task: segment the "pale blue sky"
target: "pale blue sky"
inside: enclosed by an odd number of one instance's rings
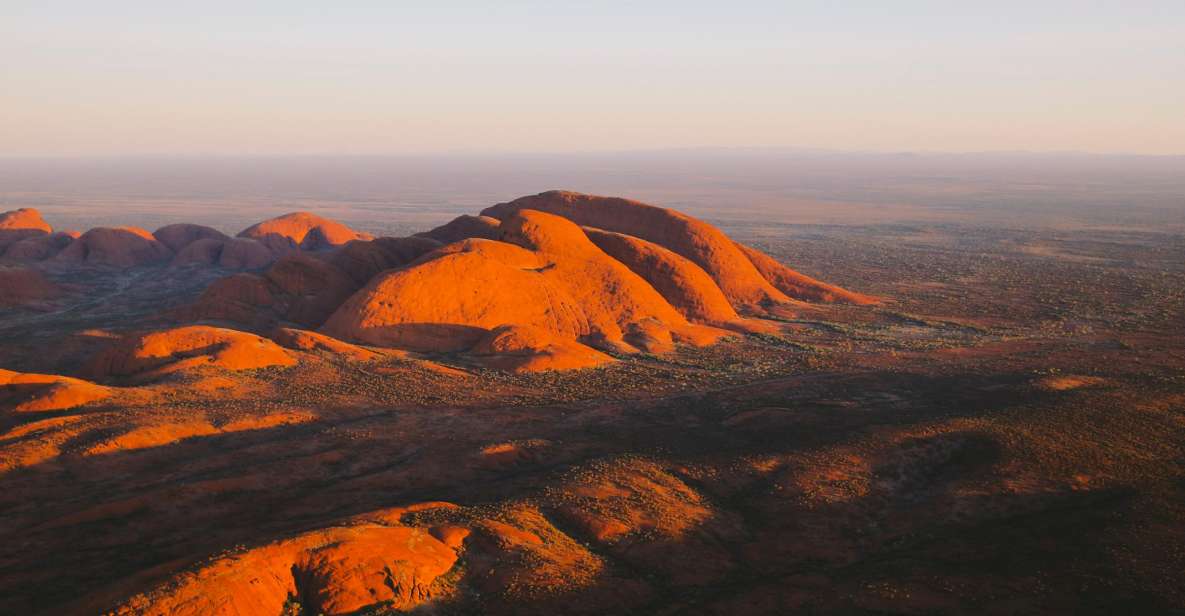
[[[436,2],[200,2],[184,8],[168,2],[0,2],[0,155],[409,153],[451,151],[577,151],[712,146],[782,146],[861,150],[1062,150],[1185,154],[1185,2],[995,2],[964,8],[948,2],[836,3],[776,2]]]

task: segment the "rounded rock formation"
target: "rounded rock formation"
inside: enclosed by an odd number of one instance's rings
[[[451,569],[458,558],[454,550],[421,528],[372,524],[359,524],[318,530],[214,560],[188,572],[179,574],[158,588],[133,597],[106,614],[169,614],[175,616],[221,614],[247,616],[274,616],[283,613],[295,603],[300,613],[334,615],[370,613],[375,609],[409,609],[433,599],[435,587],[432,582]]]
[[[294,212],[255,224],[239,233],[238,237],[256,239],[277,254],[283,254],[297,249],[310,250],[321,250],[330,249],[356,239],[368,240],[373,238],[367,234],[356,232],[341,223],[315,215],[309,212]]]
[[[613,362],[614,358],[572,340],[561,338],[539,328],[519,325],[503,325],[493,329],[469,351],[484,365],[493,369],[511,372],[535,372],[549,370],[567,370],[587,368]]]
[[[443,225],[415,235],[432,239],[444,244],[448,244],[470,238],[491,239],[500,239],[499,220],[486,216],[462,215]]]
[[[594,196],[562,191],[551,191],[486,208],[481,214],[502,220],[521,210],[528,209],[541,211],[561,216],[580,225],[626,234],[660,245],[696,263],[710,275],[734,306],[758,306],[772,302],[786,302],[789,298],[767,281],[745,255],[718,229],[707,223],[678,212],[626,199]]]
[[[56,262],[108,266],[126,268],[163,262],[172,258],[173,254],[169,248],[155,239],[153,235],[145,230],[134,227],[124,227],[112,228],[100,227],[89,230],[72,242],[53,258]]]
[[[210,239],[226,241],[230,238],[223,233],[210,227],[186,223],[180,223],[164,226],[152,233],[155,238],[174,252],[178,252],[195,241],[205,239]]]
[[[360,240],[348,229],[301,212],[258,224],[243,233],[260,239],[237,238],[258,245],[283,237],[283,249],[324,248],[328,238],[345,242],[329,255],[288,255],[260,276],[229,277],[212,284],[193,306],[179,312],[183,318],[231,320],[262,330],[288,323],[316,329],[335,339],[421,352],[473,351],[494,329],[508,327],[548,333],[550,342],[523,346],[516,356],[581,355],[582,344],[607,353],[670,353],[679,344],[705,346],[733,333],[777,333],[780,329],[776,322],[741,317],[738,310],[758,311],[767,303],[791,303],[791,296],[815,301],[865,303],[877,301],[796,273],[760,252],[732,241],[715,227],[681,213],[628,200],[555,191],[490,207],[480,216],[462,216],[445,225],[413,237]],[[193,242],[198,261],[225,260],[228,248]],[[589,366],[602,361],[602,357],[585,355]],[[541,360],[522,364],[538,367],[548,362]],[[510,340],[524,337],[513,329]]]
[[[194,304],[184,307],[177,311],[176,317],[187,320],[207,320],[228,321],[242,324],[255,329],[265,329],[272,326],[277,319],[273,307],[278,302],[274,296],[274,287],[263,277],[255,274],[241,273],[222,278],[216,281],[207,288]]]
[[[112,395],[112,391],[108,388],[83,380],[55,375],[21,373],[0,369],[0,407],[17,413],[65,410],[103,399]]]
[[[290,322],[305,327],[318,327],[359,287],[353,279],[333,265],[313,256],[299,254],[283,257],[262,275],[250,274],[237,274],[216,281],[206,289],[194,304],[176,311],[176,317],[189,320],[223,320],[236,322],[258,329],[268,329],[281,322]]]
[[[256,240],[241,238],[226,239],[212,238],[202,238],[191,242],[179,251],[172,262],[172,266],[199,265],[214,265],[227,269],[261,269],[273,263],[276,258],[272,251]]]
[[[150,378],[206,366],[235,371],[274,366],[288,366],[297,363],[296,357],[268,339],[241,331],[204,326],[189,326],[126,337],[92,359],[86,372],[100,378],[136,376]]]
[[[273,263],[276,259],[276,255],[262,243],[252,239],[240,238],[233,238],[225,242],[219,257],[218,266],[229,269],[261,269]]]
[[[32,208],[22,208],[0,213],[0,256],[3,256],[6,250],[10,245],[22,240],[52,234],[52,227],[44,221],[39,212]]]
[[[274,285],[284,297],[287,308],[282,316],[285,320],[312,327],[320,326],[358,287],[348,275],[331,264],[308,255],[290,255],[279,260],[264,274],[265,278]]]
[[[459,351],[474,346],[491,328],[507,323],[529,324],[574,337],[589,333],[588,320],[575,300],[543,278],[537,270],[542,266],[534,254],[520,247],[488,240],[468,240],[428,254],[412,266],[380,274],[343,304],[327,321],[322,331],[337,338],[352,339],[379,346],[389,346],[416,351]]]
[[[34,236],[23,239],[9,245],[7,249],[3,251],[3,258],[14,261],[42,261],[52,258],[63,250],[81,235],[78,231],[66,231]]]
[[[368,241],[360,240],[351,241],[338,249],[328,261],[351,277],[359,286],[363,285],[380,272],[405,265],[441,246],[441,242],[425,237],[414,236],[399,238],[383,237]]]
[[[216,265],[219,261],[226,242],[217,238],[201,238],[188,243],[178,250],[171,263],[175,267],[181,267],[189,265]]]
[[[656,244],[635,237],[593,228],[585,228],[586,234],[594,244],[644,278],[669,302],[690,320],[721,324],[736,320],[740,317],[715,282],[704,270],[690,260]]]
[[[326,335],[310,331],[290,328],[277,328],[270,333],[269,337],[280,345],[290,349],[313,352],[323,352],[353,361],[368,361],[379,358],[383,354],[361,347],[346,343]]]
[[[659,327],[687,342],[698,343],[719,336],[691,323],[643,278],[601,250],[571,221],[547,213],[525,210],[510,215],[500,224],[504,242],[473,238],[445,246],[400,269],[381,274],[348,300],[327,321],[323,331],[335,337],[425,352],[462,351],[473,347],[493,329],[507,324],[538,329],[556,338],[626,353],[638,350],[625,339],[643,321],[650,332]]]

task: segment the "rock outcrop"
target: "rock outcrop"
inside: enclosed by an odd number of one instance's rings
[[[217,266],[228,269],[262,269],[277,260],[275,253],[257,240],[242,238],[225,239],[209,237],[198,239],[188,244],[178,252],[172,262],[172,266],[201,265]]]
[[[563,191],[551,191],[486,208],[481,214],[500,219],[522,209],[534,209],[560,215],[581,225],[632,236],[666,248],[698,265],[713,278],[734,308],[750,308],[796,300],[869,304],[879,300],[818,281],[788,268],[756,250],[732,241],[721,231],[708,223],[675,211],[626,199],[588,195]]]
[[[578,226],[562,217],[526,210],[508,216],[501,225],[503,241],[473,239],[451,244],[429,254],[405,268],[382,273],[340,307],[327,322],[323,331],[336,337],[422,351],[455,351],[470,349],[492,330],[503,325],[529,326],[562,338],[629,353],[638,350],[624,340],[632,324],[650,320],[681,336],[699,330],[642,278],[595,246]]]
[[[368,613],[379,608],[406,610],[431,601],[439,591],[433,582],[452,568],[457,559],[456,551],[420,527],[363,523],[313,531],[295,537],[219,558],[188,572],[179,574],[160,587],[132,597],[108,613],[189,615],[232,614],[243,616],[275,616],[295,607],[300,613],[334,615]]]
[[[343,342],[334,338],[312,331],[281,327],[274,330],[269,334],[269,338],[286,348],[309,352],[321,352],[352,361],[368,361],[382,357],[382,354],[362,347]]]
[[[7,260],[28,262],[43,261],[55,256],[67,247],[81,235],[77,230],[38,235],[20,240],[8,245],[7,250],[3,250],[3,258]]]
[[[462,215],[443,225],[426,232],[417,233],[416,236],[429,238],[445,244],[473,238],[490,239],[500,239],[499,220],[486,216]]]
[[[561,216],[580,225],[626,234],[660,245],[694,262],[709,274],[734,306],[758,306],[772,302],[786,302],[789,298],[767,281],[739,248],[720,230],[707,223],[675,211],[626,199],[594,196],[562,191],[551,191],[486,208],[481,214],[502,220],[523,209],[537,210]]]
[[[487,240],[467,240],[430,253],[412,266],[380,274],[339,308],[328,320],[322,331],[339,338],[352,339],[379,346],[389,346],[418,351],[461,351],[473,346],[492,328],[507,323],[529,324],[572,337],[589,332],[589,326],[581,308],[574,300],[543,279],[539,271],[544,265],[533,253],[518,246]]]
[[[0,213],[0,256],[3,256],[9,246],[19,241],[52,233],[52,227],[43,220],[40,214],[36,209],[28,208],[19,209]]]
[[[233,238],[225,243],[219,257],[218,263],[222,267],[230,269],[260,269],[268,266],[276,260],[276,254],[261,243],[255,240],[243,238]]]
[[[334,252],[329,262],[351,277],[360,286],[366,284],[369,280],[382,271],[403,266],[441,246],[440,242],[429,238],[415,236],[401,238],[383,237],[368,241],[360,240],[351,241]]]
[[[284,311],[284,307],[280,305],[275,296],[277,289],[262,276],[246,273],[239,273],[217,280],[206,289],[194,304],[179,309],[176,316],[183,320],[204,320],[227,321],[237,323],[259,330],[270,328]]]
[[[250,333],[201,325],[184,327],[125,337],[92,359],[85,372],[97,378],[132,377],[148,379],[203,367],[214,367],[233,371],[275,366],[289,366],[298,362],[295,356],[272,341]]]
[[[569,370],[593,367],[614,361],[612,357],[572,340],[558,337],[547,331],[532,326],[505,325],[494,328],[469,351],[486,367],[507,372],[534,372],[548,370]]]
[[[724,294],[707,273],[692,261],[656,244],[632,236],[586,227],[585,233],[598,247],[645,279],[669,302],[688,318],[708,323],[724,324],[737,320],[739,316]]]
[[[19,413],[64,410],[104,399],[112,395],[112,390],[84,380],[55,375],[22,373],[0,369],[0,409]]]
[[[174,252],[179,252],[185,247],[198,240],[209,239],[225,241],[230,238],[218,230],[205,226],[186,223],[170,224],[157,230],[152,234],[155,238]]]
[[[100,227],[89,230],[68,245],[54,257],[54,262],[108,266],[125,268],[160,263],[170,260],[174,253],[147,231],[136,227],[122,227],[114,228]]]
[[[192,320],[225,320],[237,322],[259,329],[268,329],[278,323],[289,322],[305,327],[319,327],[359,286],[352,278],[330,263],[309,255],[293,254],[280,259],[262,275],[240,274],[221,279],[209,286],[194,304],[181,310],[180,317]]]
[[[368,240],[373,238],[369,235],[357,232],[338,222],[318,216],[309,212],[293,212],[256,224],[239,233],[238,237],[256,239],[277,254],[282,254],[300,249],[305,250],[326,250],[345,244],[352,240]]]
[[[429,353],[469,352],[482,363],[517,371],[594,366],[610,361],[613,354],[669,353],[679,344],[703,346],[736,332],[776,333],[778,324],[740,315],[761,313],[768,304],[805,300],[865,304],[876,300],[802,275],[752,248],[734,242],[713,226],[680,213],[634,201],[552,191],[487,208],[481,216],[464,216],[414,237],[365,239],[342,225],[299,212],[253,226],[235,240],[271,246],[270,251],[318,250],[340,244],[330,255],[290,254],[261,275],[233,276],[214,283],[184,314],[185,318],[235,321],[262,332],[287,323],[320,331],[333,339]],[[228,250],[213,244],[222,240],[203,237],[183,248],[175,261],[224,262]]]

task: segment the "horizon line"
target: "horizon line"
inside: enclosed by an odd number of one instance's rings
[[[496,157],[661,155],[666,154],[747,154],[881,156],[1047,156],[1051,157],[1172,159],[1185,158],[1185,153],[1145,153],[1122,151],[1004,149],[974,150],[906,149],[848,149],[794,146],[684,146],[672,147],[572,150],[497,150],[475,149],[374,152],[314,152],[296,153],[274,152],[248,153],[218,152],[161,152],[84,154],[76,153],[42,154],[0,153],[0,160],[8,161],[133,160],[155,159],[170,160],[254,159],[401,158]]]

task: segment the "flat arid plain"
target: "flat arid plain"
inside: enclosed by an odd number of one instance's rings
[[[0,308],[0,614],[722,614],[1177,613],[1185,604],[1185,158],[1058,155],[839,155],[822,152],[687,152],[650,155],[420,159],[5,161],[0,168]]]

